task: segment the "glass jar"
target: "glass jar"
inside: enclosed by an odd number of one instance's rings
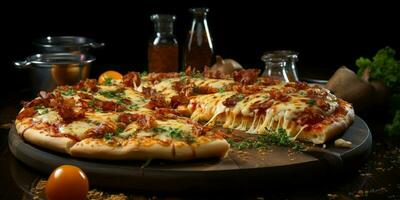
[[[207,21],[207,14],[209,10],[208,8],[194,8],[189,10],[193,15],[193,19],[191,28],[188,34],[187,45],[185,46],[184,63],[184,67],[191,66],[192,70],[200,71],[201,73],[204,69],[204,66],[211,66],[212,62],[213,50],[213,46],[208,26]]]
[[[174,72],[178,71],[178,60],[179,52],[178,43],[174,34],[173,33],[173,24],[176,18],[174,15],[154,14],[150,18],[154,23],[154,37],[150,40],[148,48],[148,68],[149,72]]]
[[[298,53],[293,51],[283,50],[279,51],[277,51],[265,52],[261,59],[265,62],[265,69],[262,75],[263,76],[271,76],[277,79],[287,82],[299,81],[297,73],[296,64],[296,63],[298,59]]]

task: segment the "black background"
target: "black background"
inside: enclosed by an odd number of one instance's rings
[[[78,35],[90,37],[100,42],[106,43],[106,47],[94,52],[97,60],[90,76],[95,77],[102,71],[109,69],[117,69],[123,72],[131,70],[141,71],[146,69],[147,59],[147,43],[153,32],[153,25],[149,18],[152,13],[167,13],[176,15],[175,32],[182,49],[185,42],[187,32],[191,24],[191,16],[187,8],[194,7],[210,7],[208,18],[209,28],[212,36],[216,54],[235,59],[246,67],[254,67],[262,69],[263,64],[260,58],[264,51],[271,50],[286,49],[295,50],[300,52],[298,66],[299,71],[311,70],[328,72],[327,77],[343,64],[355,70],[354,61],[361,56],[373,56],[377,50],[386,46],[390,46],[400,51],[399,39],[400,35],[399,27],[400,23],[399,10],[395,3],[383,2],[350,2],[346,3],[334,1],[298,2],[282,1],[278,3],[269,1],[243,1],[237,2],[197,1],[181,1],[109,2],[91,2],[53,1],[49,2],[16,3],[4,6],[1,15],[3,27],[2,66],[3,77],[0,81],[1,89],[9,91],[30,86],[25,73],[14,69],[12,63],[36,52],[32,45],[33,39],[50,35]]]

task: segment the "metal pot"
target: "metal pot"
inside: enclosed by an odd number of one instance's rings
[[[91,64],[95,59],[95,57],[82,54],[62,53],[54,53],[50,54],[38,54],[28,57],[27,57],[25,61],[18,61],[14,63],[17,68],[30,70],[30,75],[32,82],[32,86],[34,93],[42,90],[49,91],[53,89],[59,85],[70,85],[78,83],[79,81],[87,78],[89,74]]]
[[[40,53],[65,53],[84,54],[88,54],[91,49],[94,49],[99,48],[105,46],[105,44],[103,43],[98,43],[93,40],[94,39],[78,36],[49,36],[44,38],[40,38],[34,41],[33,43],[36,47]]]

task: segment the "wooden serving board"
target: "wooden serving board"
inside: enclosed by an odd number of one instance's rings
[[[286,147],[273,146],[269,149],[263,150],[251,149],[241,150],[233,149],[225,159],[215,159],[199,160],[187,162],[180,162],[153,160],[149,163],[142,161],[111,161],[80,159],[70,157],[69,155],[56,153],[24,142],[16,132],[15,127],[10,130],[9,137],[9,146],[11,151],[16,158],[31,167],[49,175],[58,166],[68,164],[79,166],[88,175],[91,185],[96,187],[152,191],[170,191],[213,190],[217,190],[222,187],[234,189],[261,188],[270,185],[311,182],[317,178],[333,172],[339,173],[343,170],[361,163],[371,152],[372,138],[369,128],[363,120],[356,116],[354,123],[343,133],[342,138],[352,142],[352,148],[336,148],[331,144],[327,144],[327,148],[313,147],[305,152],[294,151]]]

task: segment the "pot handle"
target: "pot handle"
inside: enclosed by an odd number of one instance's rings
[[[18,61],[14,62],[14,66],[19,69],[25,69],[30,68],[31,64],[31,62],[26,60],[24,61]]]
[[[105,45],[105,43],[101,43],[91,42],[93,43],[89,43],[89,45],[90,47],[95,49],[96,48],[104,47]]]

